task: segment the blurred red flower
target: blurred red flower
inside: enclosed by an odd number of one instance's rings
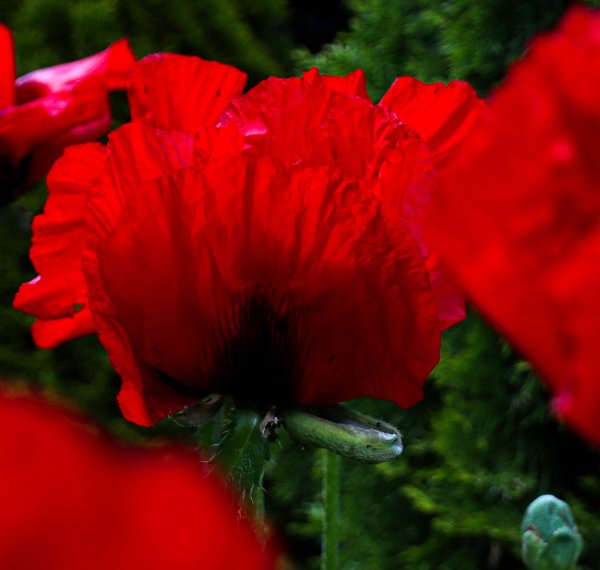
[[[258,537],[249,520],[242,515],[232,497],[191,451],[165,446],[149,449],[120,446],[96,433],[95,428],[76,415],[54,407],[36,397],[0,395],[0,417],[2,421],[2,436],[0,440],[0,567],[13,570],[40,568],[50,570],[163,569],[200,570],[247,569],[264,570],[275,567],[275,551],[273,545]]]
[[[11,200],[43,177],[66,146],[98,139],[109,131],[111,118],[108,96],[108,91],[126,88],[128,74],[134,58],[126,40],[118,41],[102,52],[78,61],[35,71],[15,80],[14,54],[11,32],[0,24],[0,202]]]
[[[594,441],[600,444],[600,376],[596,362],[600,326],[600,14],[578,6],[568,14],[556,31],[537,38],[524,59],[516,64],[492,98],[490,108],[463,149],[460,159],[448,170],[436,210],[435,225],[439,233],[439,243],[474,304],[528,357],[554,392],[556,408],[569,424]]]
[[[210,392],[226,393],[265,404],[327,405],[362,396],[389,399],[406,408],[422,397],[422,384],[438,360],[441,330],[463,318],[463,306],[432,256],[421,230],[436,170],[454,152],[480,108],[480,101],[466,84],[426,86],[408,77],[397,82],[379,107],[368,100],[362,71],[343,77],[326,77],[312,70],[299,79],[268,79],[243,96],[244,75],[233,68],[193,58],[163,54],[147,58],[134,67],[130,94],[133,122],[112,133],[107,149],[97,144],[70,149],[47,177],[50,196],[44,215],[36,219],[31,256],[40,277],[21,287],[15,306],[39,317],[32,332],[39,346],[51,347],[70,338],[97,331],[124,383],[118,400],[127,419],[147,425]],[[406,125],[423,126],[424,137]]]

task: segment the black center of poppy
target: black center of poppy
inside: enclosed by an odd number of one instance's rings
[[[240,297],[228,311],[223,311],[221,319],[206,342],[208,350],[212,351],[211,360],[214,364],[212,371],[199,370],[198,385],[208,387],[204,391],[183,383],[158,369],[154,368],[164,382],[188,395],[206,396],[210,391],[233,397],[238,400],[261,405],[279,405],[293,403],[303,370],[305,349],[308,344],[300,335],[301,310],[292,303],[273,295],[267,295],[253,291]]]
[[[254,293],[242,300],[237,310],[233,311],[231,319],[225,319],[215,337],[216,384],[223,387],[223,393],[242,400],[266,404],[277,404],[288,403],[294,400],[294,394],[303,366],[303,352],[302,348],[305,344],[299,336],[299,310],[290,303],[273,297]]]

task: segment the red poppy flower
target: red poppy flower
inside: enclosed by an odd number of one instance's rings
[[[12,199],[44,176],[66,146],[98,139],[109,131],[111,118],[108,100],[108,91],[125,88],[130,67],[134,59],[126,40],[122,40],[113,44],[105,51],[81,60],[35,71],[15,80],[13,44],[10,30],[0,25],[0,202]]]
[[[258,538],[248,519],[242,516],[233,499],[192,452],[174,447],[139,449],[120,447],[97,434],[94,428],[80,418],[32,397],[1,395],[0,400],[0,416],[2,420],[2,437],[0,443],[0,567],[8,569],[93,570],[143,568],[147,570],[173,568],[185,570],[250,569],[263,570],[275,567],[275,549]]]
[[[597,365],[597,340],[600,333],[600,161],[600,14],[578,7],[570,12],[557,30],[537,39],[524,59],[513,68],[492,99],[490,109],[463,150],[461,157],[448,171],[437,208],[436,223],[442,248],[475,305],[530,359],[555,393],[558,412],[574,427],[600,444],[600,376]]]
[[[50,196],[45,213],[35,221],[32,258],[40,277],[20,289],[15,306],[41,318],[34,325],[35,340],[46,348],[70,338],[96,330],[124,384],[119,399],[125,417],[140,424],[149,424],[212,391],[270,404],[327,405],[362,396],[384,398],[409,407],[421,398],[423,382],[439,358],[440,330],[462,318],[462,302],[450,293],[429,253],[420,228],[435,177],[434,162],[438,148],[447,154],[455,148],[454,130],[478,112],[480,101],[466,86],[428,87],[409,79],[408,102],[428,92],[426,103],[414,102],[410,120],[430,111],[428,104],[445,106],[428,119],[430,128],[423,139],[400,120],[402,108],[372,105],[366,94],[362,71],[344,77],[325,77],[312,70],[299,79],[269,79],[242,96],[244,75],[228,66],[180,56],[155,55],[135,66],[130,94],[134,122],[112,133],[107,148],[95,144],[69,150],[48,177]]]

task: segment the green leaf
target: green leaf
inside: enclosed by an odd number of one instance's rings
[[[222,426],[222,434],[216,456],[217,461],[226,471],[230,480],[237,486],[240,492],[245,499],[260,506],[262,499],[264,470],[269,450],[269,442],[262,436],[260,426],[260,418],[254,410],[236,406],[230,402],[225,405]]]

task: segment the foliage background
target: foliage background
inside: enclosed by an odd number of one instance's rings
[[[345,570],[390,569],[522,569],[519,557],[520,518],[527,504],[540,493],[550,492],[570,502],[587,543],[580,569],[600,568],[600,465],[599,456],[549,415],[549,395],[525,362],[472,312],[467,321],[445,334],[443,359],[427,386],[426,399],[410,410],[402,411],[385,402],[359,401],[355,406],[399,425],[405,434],[406,451],[401,459],[374,467],[343,460],[342,533],[342,566]],[[568,6],[564,0],[453,0],[352,0],[348,4],[271,0],[204,0],[196,2],[147,0],[2,0],[0,19],[15,31],[19,73],[92,54],[119,37],[128,36],[138,57],[157,51],[189,53],[234,64],[248,72],[251,85],[270,74],[286,75],[316,64],[324,73],[345,73],[361,66],[366,72],[372,97],[377,101],[397,75],[410,74],[426,81],[465,79],[484,96],[500,81],[508,65],[522,54],[532,35],[553,25]],[[31,216],[42,209],[46,190],[41,184],[17,203],[0,210],[0,376],[41,389],[55,398],[67,399],[97,419],[118,437],[149,445],[166,438],[195,439],[199,435],[168,420],[151,429],[140,429],[122,420],[114,400],[120,383],[95,337],[79,339],[50,352],[34,348],[28,330],[31,320],[10,308],[13,294],[21,282],[35,276],[28,260]],[[284,438],[270,447],[273,455],[265,483],[267,511],[283,537],[297,568],[318,569],[321,514],[319,452],[299,449]],[[124,98],[115,96],[116,122],[127,120]]]

